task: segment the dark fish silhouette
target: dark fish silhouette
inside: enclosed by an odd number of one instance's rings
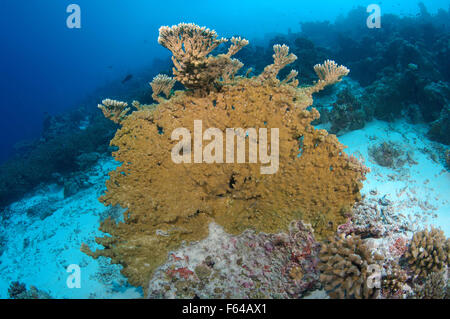
[[[123,84],[131,79],[133,76],[132,74],[128,74],[122,81],[121,83]]]

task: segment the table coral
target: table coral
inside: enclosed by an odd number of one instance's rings
[[[111,257],[112,262],[124,265],[123,273],[133,285],[146,286],[155,269],[167,259],[168,252],[179,247],[181,243],[201,240],[208,235],[208,224],[214,221],[231,234],[236,235],[249,228],[259,232],[274,233],[287,229],[292,220],[302,220],[311,224],[318,239],[334,234],[338,225],[345,222],[345,214],[360,197],[359,193],[366,170],[358,161],[352,160],[343,152],[344,147],[334,135],[330,135],[324,130],[316,130],[310,123],[320,115],[316,109],[307,109],[312,103],[312,94],[320,90],[326,85],[335,83],[348,73],[348,69],[328,60],[316,69],[321,78],[315,86],[303,88],[296,87],[295,72],[284,83],[276,78],[280,69],[295,59],[287,46],[275,46],[274,63],[260,75],[250,78],[224,75],[225,66],[241,66],[229,57],[248,42],[236,37],[227,54],[213,56],[207,55],[225,39],[217,40],[216,32],[190,24],[181,24],[177,26],[161,28],[159,42],[173,52],[174,76],[189,90],[176,92],[167,100],[163,100],[154,108],[140,108],[125,118],[111,143],[119,149],[112,154],[122,165],[110,173],[106,192],[100,199],[107,205],[119,205],[127,209],[123,222],[117,223],[106,219],[99,228],[111,236],[96,239],[106,249],[93,252],[84,245],[82,250],[94,257],[103,256]],[[194,120],[201,120],[204,127],[212,127],[224,132],[228,128],[279,128],[279,170],[276,174],[266,175],[260,173],[261,163],[174,163],[171,158],[171,150],[177,142],[171,139],[171,133],[177,128],[185,128],[193,132]],[[245,149],[245,158],[249,158],[249,150]]]
[[[339,299],[349,298],[366,299],[379,297],[379,289],[375,287],[369,288],[368,281],[371,274],[369,267],[378,263],[377,261],[383,258],[381,255],[372,255],[370,250],[361,239],[359,236],[346,236],[342,234],[329,239],[328,242],[323,244],[319,257],[321,262],[318,267],[321,271],[320,279],[325,289],[332,298],[341,298]]]
[[[149,283],[148,298],[186,298],[190,299],[195,297],[204,298],[299,298],[318,287],[319,272],[317,268],[318,256],[320,245],[314,238],[313,232],[310,226],[298,221],[292,222],[287,232],[275,234],[256,233],[252,230],[246,230],[242,234],[235,236],[225,233],[221,227],[213,223],[209,225],[209,234],[207,238],[196,243],[184,246],[172,253],[167,262],[156,270],[155,274]]]

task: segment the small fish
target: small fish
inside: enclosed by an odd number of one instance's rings
[[[132,74],[128,74],[122,81],[121,83],[123,84],[131,79],[133,76]]]

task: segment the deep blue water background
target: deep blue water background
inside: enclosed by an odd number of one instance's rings
[[[265,0],[251,1],[154,1],[136,0],[132,1],[116,0],[1,0],[0,5],[0,100],[1,105],[0,128],[0,161],[5,160],[12,150],[13,145],[21,140],[40,137],[44,113],[55,114],[78,106],[86,95],[109,82],[117,81],[147,65],[156,57],[169,57],[169,52],[157,44],[158,28],[162,25],[172,25],[181,22],[192,22],[215,29],[220,36],[228,37],[238,34],[254,41],[262,40],[267,33],[294,31],[300,31],[299,21],[333,20],[340,14],[344,14],[357,5],[380,4],[383,13],[395,13],[401,15],[416,15],[419,9],[416,1],[402,0],[394,1],[350,1],[318,0],[310,2],[304,1],[269,1]],[[66,8],[71,2],[81,6],[82,29],[68,29],[66,25]],[[448,9],[450,0],[422,0],[429,12],[434,13],[439,8]]]

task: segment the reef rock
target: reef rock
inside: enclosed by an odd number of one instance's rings
[[[213,221],[223,227],[228,234],[237,235],[248,229],[273,234],[287,229],[293,220],[301,220],[312,225],[318,239],[335,233],[337,225],[346,221],[345,214],[360,197],[359,191],[367,169],[356,158],[347,156],[337,138],[323,130],[316,130],[310,123],[320,115],[316,109],[307,109],[312,103],[312,94],[342,79],[350,70],[329,60],[313,68],[320,79],[314,86],[299,88],[293,71],[281,82],[277,77],[278,72],[296,59],[286,45],[274,45],[274,63],[266,67],[262,74],[251,78],[235,76],[242,63],[230,57],[248,43],[245,39],[233,38],[227,53],[214,56],[208,54],[226,39],[217,40],[216,32],[190,24],[181,24],[177,26],[160,28],[159,43],[173,52],[174,76],[189,90],[172,93],[169,89],[159,88],[169,95],[168,99],[159,97],[159,105],[144,106],[132,103],[138,110],[126,116],[122,113],[119,129],[111,143],[119,149],[112,154],[122,165],[110,173],[106,192],[100,199],[107,205],[119,205],[126,209],[123,222],[116,223],[110,219],[104,221],[99,229],[111,235],[95,240],[106,248],[92,252],[85,244],[81,249],[93,257],[105,256],[124,266],[122,271],[132,284],[146,288],[156,268],[167,260],[169,252],[178,248],[184,242],[197,241],[208,237],[208,225]],[[204,160],[196,161],[186,144],[194,145],[194,155],[197,151],[195,141],[183,140],[183,147],[174,153],[191,162],[176,163],[172,160],[173,150],[180,142],[172,136],[177,127],[195,133],[195,121],[201,121],[203,140],[212,140],[204,146],[203,153],[214,157],[212,164]],[[250,133],[252,128],[258,131],[278,129],[278,141],[271,132],[270,152],[279,151],[277,161],[278,168],[274,174],[263,174],[260,169],[268,164],[260,159],[269,150],[259,147],[259,161],[251,161],[250,146],[255,136]],[[228,152],[220,137],[229,128],[234,128],[238,140],[228,151],[236,153],[239,143],[244,143],[245,156],[222,163],[218,154]],[[207,135],[213,127],[215,133]],[[167,85],[174,85],[168,78]]]

